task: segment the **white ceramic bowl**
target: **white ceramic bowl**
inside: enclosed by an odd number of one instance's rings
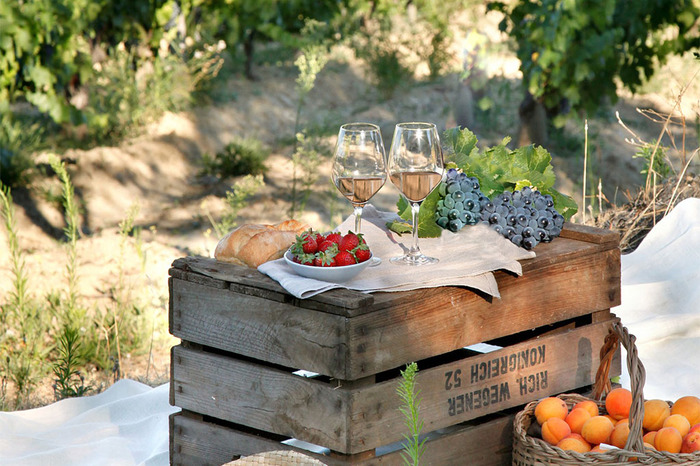
[[[293,256],[290,250],[287,250],[284,255],[285,260],[293,270],[297,274],[304,277],[319,280],[336,283],[341,283],[350,280],[356,276],[369,265],[372,260],[372,256],[366,261],[360,263],[347,266],[329,267],[321,267],[301,264],[297,263],[292,260]]]

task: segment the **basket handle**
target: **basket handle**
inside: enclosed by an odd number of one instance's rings
[[[632,398],[632,403],[629,415],[630,422],[629,426],[630,430],[625,449],[640,452],[644,451],[642,436],[642,426],[644,414],[644,401],[643,390],[646,374],[644,366],[639,358],[635,343],[637,338],[628,332],[627,328],[623,326],[618,318],[613,321],[600,353],[600,365],[597,372],[594,387],[594,399],[601,400],[611,389],[609,374],[612,361],[621,341],[627,352],[627,365],[629,370]]]

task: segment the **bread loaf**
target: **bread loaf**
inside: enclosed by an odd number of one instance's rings
[[[285,251],[294,243],[296,236],[310,228],[307,224],[292,219],[274,225],[254,224],[243,224],[230,232],[220,240],[216,247],[214,257],[220,261],[256,268],[262,263],[282,257]]]

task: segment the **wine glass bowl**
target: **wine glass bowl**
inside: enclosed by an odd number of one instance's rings
[[[341,126],[334,152],[331,177],[334,184],[343,196],[347,198],[353,206],[355,219],[355,233],[361,233],[361,221],[362,209],[367,203],[385,183],[387,178],[386,171],[385,152],[380,130],[378,126],[368,123],[349,123]]]
[[[417,266],[438,263],[437,258],[425,256],[418,247],[418,213],[422,202],[439,183],[442,179],[444,170],[444,163],[438,134],[436,126],[432,123],[411,122],[396,124],[388,159],[388,166],[389,178],[411,205],[413,232],[413,244],[407,253],[402,256],[391,258],[392,263]]]

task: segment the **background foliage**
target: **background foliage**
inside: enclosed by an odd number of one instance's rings
[[[554,115],[570,108],[591,114],[603,103],[616,101],[618,80],[632,91],[638,89],[671,54],[678,54],[700,45],[700,33],[698,29],[700,6],[695,0],[664,0],[631,2],[623,0],[544,0],[536,2],[521,0],[513,3],[489,2],[489,8],[506,13],[499,27],[515,40],[517,56],[520,60],[524,87]]]

